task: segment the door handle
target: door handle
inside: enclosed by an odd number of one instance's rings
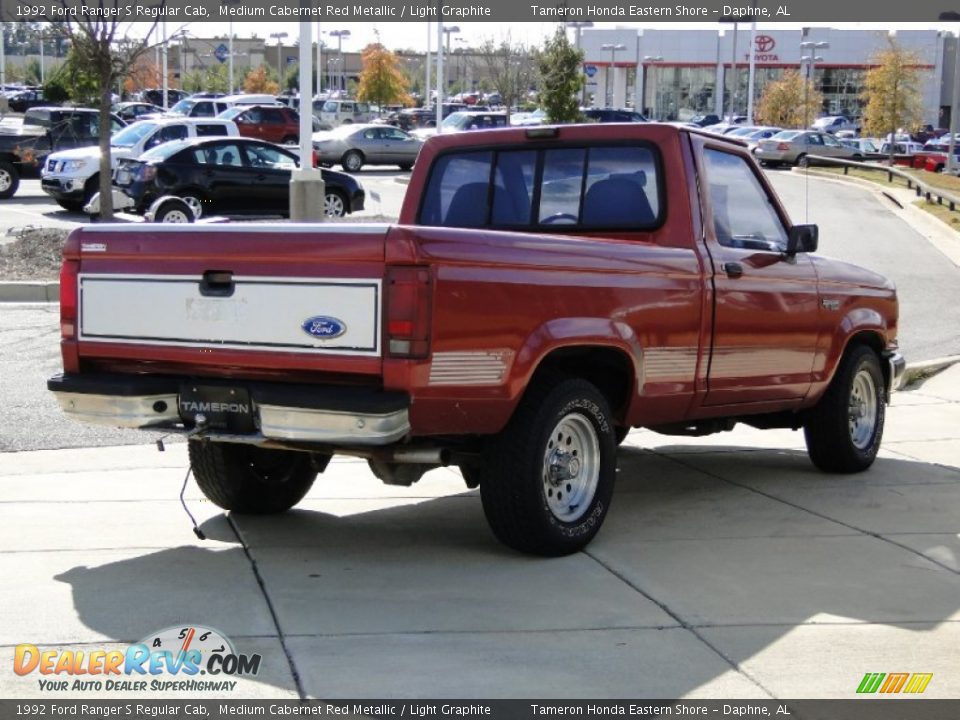
[[[722,267],[725,273],[732,278],[740,278],[743,274],[743,266],[737,262],[725,262]]]

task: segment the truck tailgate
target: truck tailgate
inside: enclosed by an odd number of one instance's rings
[[[280,355],[284,367],[298,366],[310,370],[338,369],[325,361],[339,357],[375,360],[366,370],[379,372],[385,240],[389,226],[352,224],[283,225],[212,225],[139,227],[131,234],[129,226],[102,226],[78,230],[80,262],[76,279],[78,300],[76,338],[80,358],[116,358],[248,367],[276,367]]]

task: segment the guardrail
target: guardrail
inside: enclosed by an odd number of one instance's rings
[[[892,183],[894,177],[898,177],[906,181],[908,189],[914,189],[917,197],[924,197],[929,202],[936,201],[939,206],[946,203],[951,211],[957,212],[960,205],[960,196],[953,195],[939,188],[934,187],[920,181],[915,177],[908,173],[890,166],[808,154],[807,158],[810,164],[830,164],[844,167],[844,175],[849,175],[849,167],[887,173],[888,182]]]

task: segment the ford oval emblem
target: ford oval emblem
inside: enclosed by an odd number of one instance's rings
[[[316,316],[306,319],[301,326],[304,332],[313,337],[323,339],[331,339],[336,338],[342,335],[346,332],[346,326],[344,322],[336,318],[327,316]]]

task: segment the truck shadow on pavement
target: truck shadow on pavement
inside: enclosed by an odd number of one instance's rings
[[[324,475],[301,507],[282,517],[211,517],[202,528],[217,546],[184,545],[91,567],[75,567],[55,578],[71,586],[75,611],[85,625],[109,638],[136,640],[155,629],[180,623],[203,623],[238,637],[278,635],[265,599],[269,601],[306,694],[319,697],[752,697],[852,697],[866,671],[935,672],[940,682],[927,691],[946,698],[960,690],[951,668],[960,602],[960,473],[956,468],[882,457],[868,474],[834,477],[817,472],[801,451],[727,447],[662,446],[654,449],[621,448],[616,496],[603,530],[585,552],[556,560],[522,556],[498,544],[486,527],[477,491],[442,497],[397,497],[387,487],[379,497],[324,497]],[[269,661],[283,666],[287,660],[279,651]]]

